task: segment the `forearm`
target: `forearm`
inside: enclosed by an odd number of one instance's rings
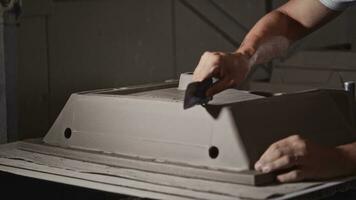
[[[287,50],[290,44],[307,34],[308,30],[297,22],[289,17],[285,14],[277,10],[273,11],[265,16],[260,20],[255,25],[246,36],[243,42],[237,52],[245,55],[253,59],[251,62],[254,64],[259,64],[264,62],[268,62],[272,58],[280,56]],[[256,53],[258,50],[258,56]]]
[[[270,59],[281,56],[285,52],[292,43],[310,33],[335,17],[339,14],[328,9],[319,2],[319,0],[290,0],[289,2],[268,14],[258,21],[246,36],[243,42],[237,52],[250,57],[252,64],[258,64],[269,61]]]

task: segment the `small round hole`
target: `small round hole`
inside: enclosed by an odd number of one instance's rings
[[[209,149],[209,156],[213,159],[217,158],[219,154],[219,149],[215,146],[211,146]]]
[[[70,128],[66,128],[64,132],[64,134],[65,138],[69,139],[71,137],[72,133],[71,129]]]

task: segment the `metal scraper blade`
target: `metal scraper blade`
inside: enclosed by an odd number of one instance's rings
[[[185,93],[184,104],[183,108],[186,109],[190,108],[196,105],[206,105],[212,98],[206,96],[206,91],[210,88],[213,83],[212,77],[208,79],[203,80],[205,81],[197,82],[193,82],[188,85]]]

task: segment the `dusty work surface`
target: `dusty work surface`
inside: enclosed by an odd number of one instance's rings
[[[213,99],[209,104],[213,105],[217,105],[228,104],[257,99],[263,98],[264,97],[258,95],[252,94],[246,91],[239,90],[233,89],[228,89],[216,95],[215,95]],[[166,88],[164,89],[152,90],[143,92],[133,93],[129,95],[139,97],[143,98],[157,100],[174,101],[183,101],[185,92],[184,90],[180,90],[176,88]]]
[[[154,199],[218,199],[222,200],[227,199],[285,199],[324,189],[336,187],[347,182],[353,182],[353,178],[330,182],[315,182],[278,185],[258,187],[219,182],[188,178],[149,172],[143,170],[115,167],[98,163],[80,161],[80,158],[76,159],[72,159],[40,153],[32,152],[21,148],[22,144],[27,142],[18,142],[0,146],[0,171],[2,171],[24,176],[88,188],[104,191]],[[100,153],[96,155],[100,158]]]

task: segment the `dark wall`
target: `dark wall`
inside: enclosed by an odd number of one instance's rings
[[[80,91],[162,81],[168,79],[177,78],[179,73],[193,70],[203,52],[207,50],[233,51],[239,44],[246,33],[260,17],[266,13],[266,1],[260,0],[52,0],[38,0],[36,1],[23,1],[23,12],[18,29],[18,72],[19,138],[26,138],[43,136],[58,114],[71,93]],[[354,12],[349,11],[337,20],[302,42],[299,48],[320,48],[324,46],[355,42],[355,37],[350,27],[350,23],[354,21]],[[273,6],[278,5],[279,1],[274,1]]]

